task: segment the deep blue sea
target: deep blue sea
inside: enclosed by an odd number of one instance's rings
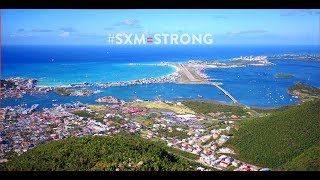
[[[296,46],[292,45],[280,46],[237,45],[189,46],[104,46],[2,46],[2,78],[15,77],[39,78],[39,85],[67,85],[71,83],[87,82],[91,83],[125,81],[146,78],[163,76],[175,72],[174,68],[167,66],[156,66],[150,65],[164,61],[177,62],[192,60],[225,60],[236,57],[243,56],[294,54],[320,54],[320,46]],[[289,105],[299,101],[287,93],[287,88],[296,82],[301,81],[320,88],[320,61],[283,60],[271,60],[276,66],[235,68],[225,69],[207,69],[205,73],[223,83],[222,87],[232,94],[239,102],[249,106],[264,107],[273,107]],[[87,97],[63,97],[51,92],[45,95],[27,95],[20,99],[2,99],[1,107],[23,104],[31,105],[37,103],[45,107],[51,107],[53,99],[58,99],[57,103],[65,103],[79,101],[86,103],[95,103],[94,100],[102,96],[111,95],[124,100],[132,100],[136,98],[147,100],[154,100],[156,96],[166,100],[193,99],[200,99],[215,100],[230,103],[229,99],[213,86],[205,85],[151,84],[153,85],[141,85],[126,87],[114,87],[106,89],[101,89],[97,87],[91,87],[104,92]],[[275,79],[276,73],[288,73],[293,74],[295,78],[285,79]],[[143,65],[128,65],[131,63],[137,63]]]

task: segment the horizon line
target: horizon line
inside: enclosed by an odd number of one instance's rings
[[[126,44],[119,45],[109,44],[1,44],[1,46],[110,46],[117,47],[124,46],[133,47],[137,47],[142,46],[140,47],[147,46],[161,47],[166,46],[206,46],[210,47],[211,46],[230,45],[247,45],[272,46],[292,45],[296,46],[299,45],[301,45],[320,46],[320,42],[319,44],[213,44],[209,45],[199,44],[189,44],[185,45],[181,44],[177,45],[173,44],[174,45],[168,44],[162,44],[158,45],[150,44],[134,45]]]

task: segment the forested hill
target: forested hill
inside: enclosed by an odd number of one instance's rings
[[[104,137],[106,136],[91,136],[80,138],[76,138],[72,137],[64,140],[54,141],[34,148],[6,163],[0,165],[1,170],[30,170],[53,171],[61,170],[72,171],[111,170],[121,170],[119,171],[127,170],[160,171],[183,170],[192,170],[196,167],[190,167],[190,162],[175,155],[169,153],[163,145],[155,142],[149,141],[140,137],[126,134],[119,134],[119,135]]]
[[[235,131],[234,138],[231,138],[226,144],[238,151],[237,158],[241,159],[247,162],[254,163],[266,167],[283,170],[320,170],[320,158],[319,154],[320,142],[320,100],[314,100],[294,105],[265,117],[249,120],[241,123],[239,129]]]
[[[289,86],[288,93],[292,95],[297,96],[302,99],[304,100],[308,100],[319,99],[320,97],[320,89],[316,87],[305,84],[301,82],[297,82],[296,84],[290,87]]]

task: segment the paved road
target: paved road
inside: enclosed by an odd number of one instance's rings
[[[210,83],[215,86],[219,89],[226,95],[235,103],[239,103],[238,102],[234,97],[221,87],[217,84],[215,83]]]
[[[180,64],[179,64],[181,68],[186,75],[187,77],[191,82],[198,81],[198,80],[194,78],[194,77],[184,65]]]

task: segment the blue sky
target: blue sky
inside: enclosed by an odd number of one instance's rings
[[[1,10],[2,26],[2,44],[26,44],[35,45],[40,44],[65,45],[69,44],[78,45],[96,44],[99,45],[107,44],[107,36],[111,33],[145,33],[151,35],[155,33],[191,33],[195,34],[202,33],[212,33],[215,44],[320,44],[320,10],[230,10],[155,10],[58,10],[20,10]]]

